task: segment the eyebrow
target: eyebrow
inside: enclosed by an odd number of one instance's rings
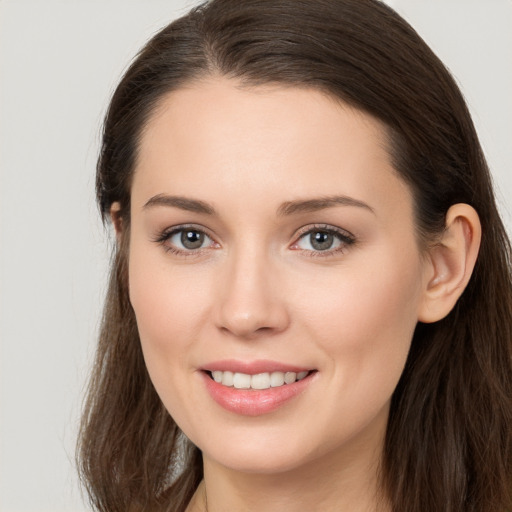
[[[173,196],[162,194],[151,197],[144,205],[143,208],[145,210],[153,207],[160,206],[173,207],[188,211],[209,215],[215,215],[216,213],[215,209],[206,202],[181,196]]]
[[[349,206],[363,208],[375,214],[374,209],[370,206],[362,201],[348,196],[328,196],[324,197],[291,201],[283,203],[278,209],[277,213],[281,216],[286,216],[301,213],[308,213],[338,206]]]
[[[349,206],[362,208],[375,213],[372,207],[362,201],[346,196],[328,196],[326,197],[314,198],[302,200],[287,201],[281,204],[277,211],[278,216],[288,216],[299,213],[308,213],[338,206]],[[209,204],[203,201],[189,198],[182,196],[174,196],[163,194],[159,194],[150,198],[143,206],[144,210],[154,207],[161,206],[178,208],[183,210],[212,216],[217,214],[216,210]]]

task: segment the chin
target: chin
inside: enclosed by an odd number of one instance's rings
[[[251,435],[247,432],[241,432],[237,435],[228,434],[223,441],[211,438],[202,445],[198,444],[203,453],[205,464],[220,465],[230,470],[243,473],[267,475],[290,472],[306,467],[317,458],[322,458],[335,447],[322,445],[324,440],[319,440],[315,443],[311,436],[305,436],[307,432],[301,429],[302,436],[293,436],[288,429],[279,433],[267,431]]]
[[[306,463],[303,453],[299,460],[298,456],[299,452],[295,451],[294,454],[272,451],[261,451],[257,452],[253,450],[237,450],[233,453],[228,453],[224,452],[221,454],[212,453],[211,456],[203,452],[203,456],[207,465],[209,460],[215,464],[219,464],[230,470],[241,473],[251,474],[268,475],[286,473],[303,467]]]

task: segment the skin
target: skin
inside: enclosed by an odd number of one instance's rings
[[[434,321],[447,313],[469,279],[479,240],[478,222],[465,204],[451,212],[449,242],[428,254],[421,253],[416,236],[411,192],[390,165],[385,128],[375,119],[312,90],[277,87],[243,88],[233,80],[213,77],[168,94],[144,130],[132,187],[129,262],[130,298],[135,312],[146,364],[155,388],[175,421],[203,453],[205,478],[187,510],[206,510],[205,495],[209,511],[353,511],[387,510],[386,497],[379,496],[377,475],[391,396],[402,373],[417,320]],[[268,359],[316,370],[303,392],[273,412],[254,416],[238,415],[219,406],[206,391],[202,369],[210,362],[226,359],[249,361]],[[164,237],[184,224],[209,235],[200,249],[187,249],[180,244],[180,234]],[[215,213],[192,211],[150,199],[166,194],[205,202]],[[311,245],[308,230],[338,230],[345,238],[335,238],[333,248],[322,252]],[[283,214],[284,204],[334,196],[352,198],[348,203],[316,204],[315,210],[300,208]]]

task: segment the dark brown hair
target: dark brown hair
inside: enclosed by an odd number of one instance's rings
[[[394,167],[413,190],[419,239],[426,242],[443,230],[446,211],[459,201],[472,205],[480,216],[483,232],[480,254],[472,278],[458,303],[447,317],[433,324],[418,324],[405,369],[392,400],[381,471],[382,489],[396,512],[504,512],[511,509],[512,455],[512,288],[510,244],[496,208],[488,169],[464,100],[449,72],[410,26],[391,9],[377,0],[211,0],[162,30],[146,44],[124,76],[114,94],[104,123],[103,142],[97,170],[97,196],[104,219],[115,201],[120,202],[124,236],[116,250],[95,365],[84,413],[79,448],[81,476],[96,509],[103,512],[152,511],[183,511],[202,477],[201,452],[186,440],[158,398],[144,364],[134,314],[128,298],[126,269],[129,239],[130,186],[142,130],[164,95],[194,80],[213,75],[232,77],[250,86],[271,83],[318,89],[381,120],[388,128]]]

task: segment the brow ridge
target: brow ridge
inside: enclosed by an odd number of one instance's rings
[[[300,213],[308,213],[338,206],[349,206],[367,209],[374,214],[374,210],[369,205],[357,199],[341,195],[343,196],[330,196],[290,201],[285,202],[280,205],[277,211],[278,216],[287,216]],[[178,196],[161,194],[152,197],[144,204],[143,209],[147,209],[158,206],[171,207],[177,208],[188,211],[209,215],[215,215],[216,211],[211,205],[203,201],[182,196]]]
[[[300,200],[288,201],[282,204],[278,209],[277,213],[281,216],[286,216],[301,213],[307,213],[334,207],[339,206],[349,206],[361,208],[368,210],[373,213],[375,213],[372,207],[360,200],[347,196],[342,195],[340,196],[330,196],[315,198]]]
[[[188,211],[209,215],[215,215],[216,213],[214,208],[209,204],[203,201],[189,198],[182,196],[176,196],[163,194],[159,194],[152,197],[144,204],[143,209],[147,209],[158,206],[171,207],[177,208]]]

